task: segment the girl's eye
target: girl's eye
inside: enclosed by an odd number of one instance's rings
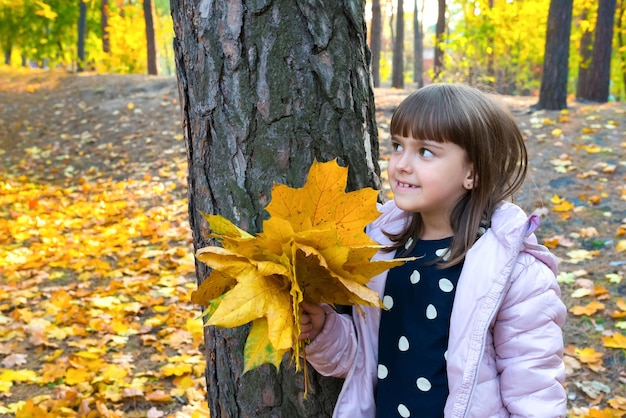
[[[393,150],[397,152],[399,152],[403,151],[403,146],[401,144],[397,143],[393,143],[392,146]]]
[[[420,155],[424,156],[425,157],[430,157],[434,156],[434,155],[431,151],[426,148],[421,148],[419,151]]]

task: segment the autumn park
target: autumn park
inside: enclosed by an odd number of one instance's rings
[[[536,238],[559,258],[558,281],[568,317],[563,329],[568,418],[626,417],[626,9],[626,0],[384,0],[318,1],[48,0],[0,0],[0,228],[0,417],[32,418],[81,417],[193,417],[330,417],[343,381],[319,375],[306,361],[296,319],[303,293],[344,307],[380,303],[363,281],[390,266],[370,259],[377,249],[363,231],[377,216],[376,203],[393,198],[386,171],[391,151],[389,127],[393,110],[415,88],[444,81],[476,86],[508,106],[523,134],[529,157],[529,174],[514,202],[542,220]],[[352,255],[330,273],[327,264],[310,260],[332,260],[339,248]],[[302,276],[292,287],[268,285],[274,276]],[[263,277],[251,273],[249,261],[263,253]],[[316,218],[314,200],[324,201],[328,215]],[[342,222],[348,212],[360,213],[360,222]],[[288,250],[279,243],[287,237],[295,248]],[[241,306],[233,293],[252,301]],[[290,250],[298,264],[287,264]],[[336,229],[320,233],[330,222]]]

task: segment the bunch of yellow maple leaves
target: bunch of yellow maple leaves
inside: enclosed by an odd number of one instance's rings
[[[355,305],[381,306],[378,294],[365,285],[375,275],[401,263],[405,260],[371,261],[372,256],[381,248],[365,232],[365,227],[379,216],[376,204],[378,192],[370,188],[346,193],[347,169],[339,166],[334,160],[326,163],[313,162],[305,186],[296,190],[283,185],[273,186],[271,203],[265,208],[271,217],[263,222],[263,232],[253,236],[219,215],[204,215],[212,231],[211,236],[219,240],[222,246],[211,246],[200,249],[195,256],[214,270],[192,295],[192,301],[208,307],[206,311],[206,324],[223,327],[235,327],[253,322],[244,349],[244,373],[267,362],[279,366],[285,353],[291,350],[297,371],[301,369],[300,356],[303,344],[298,340],[300,332],[300,303],[304,300],[316,303]]]

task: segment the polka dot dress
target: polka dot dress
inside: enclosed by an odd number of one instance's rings
[[[456,286],[463,264],[444,269],[429,263],[442,256],[446,258],[451,238],[441,240],[419,241],[409,255],[421,258],[391,269],[388,275],[382,304],[388,309],[382,311],[379,333],[379,359],[376,398],[378,418],[406,417],[442,417],[448,390],[445,359],[448,340],[450,319]]]

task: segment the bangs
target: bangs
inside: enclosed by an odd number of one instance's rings
[[[412,93],[395,109],[390,125],[390,134],[394,135],[438,142],[452,142],[466,149],[466,135],[462,132],[467,131],[467,127],[473,125],[465,108],[466,103],[445,87],[441,84],[438,89],[423,88]]]

